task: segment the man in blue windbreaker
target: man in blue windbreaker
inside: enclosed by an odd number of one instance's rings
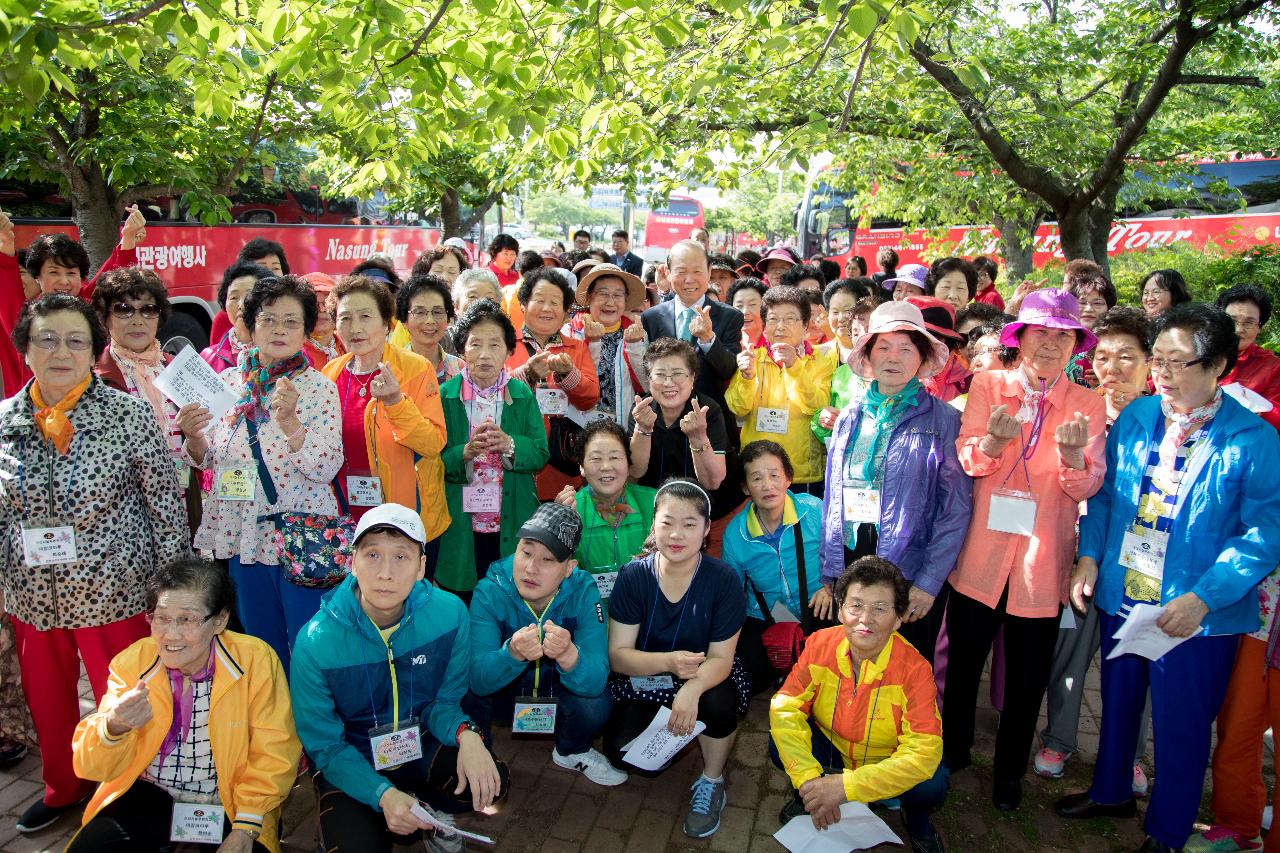
[[[470,680],[476,718],[486,729],[494,718],[511,719],[513,734],[553,736],[552,762],[563,768],[579,771],[596,784],[615,787],[628,779],[591,745],[610,715],[611,701],[606,687],[609,670],[606,618],[594,578],[578,568],[573,556],[581,538],[582,522],[574,509],[557,503],[543,503],[519,530],[515,554],[495,563],[474,590],[470,611],[472,642]]]
[[[438,828],[452,823],[451,814],[484,809],[506,794],[508,768],[494,761],[477,727],[461,709],[470,661],[470,628],[465,607],[457,597],[424,582],[426,532],[415,510],[396,504],[384,504],[365,513],[356,529],[351,575],[325,596],[320,610],[302,630],[294,647],[290,684],[299,736],[316,769],[322,846],[327,850],[356,851],[387,849],[390,842],[425,831],[429,849],[461,849],[462,839]]]

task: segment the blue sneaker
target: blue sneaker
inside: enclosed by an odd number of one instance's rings
[[[725,804],[725,784],[723,780],[714,782],[701,775],[691,788],[693,792],[690,808],[685,820],[683,829],[686,835],[695,838],[705,838],[715,833],[719,827],[721,814]]]

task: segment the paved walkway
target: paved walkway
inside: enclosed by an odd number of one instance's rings
[[[497,732],[496,752],[512,766],[512,793],[493,815],[463,818],[464,827],[493,837],[502,853],[567,853],[571,851],[661,853],[708,850],[750,853],[783,851],[771,836],[778,827],[777,814],[789,795],[788,780],[768,763],[767,702],[755,699],[740,732],[728,775],[728,802],[719,832],[707,840],[691,840],[682,834],[690,786],[701,768],[695,750],[689,749],[661,778],[649,779],[635,775],[620,788],[604,789],[550,763],[550,742],[512,739],[506,731]],[[990,803],[991,762],[997,716],[982,693],[974,767],[955,776],[947,805],[935,819],[952,853],[980,853],[984,851],[1072,851],[1102,853],[1136,850],[1144,838],[1139,821],[1064,821],[1052,813],[1052,802],[1063,793],[1087,787],[1096,749],[1100,705],[1096,664],[1087,679],[1080,737],[1082,754],[1070,763],[1065,780],[1049,781],[1028,774],[1023,808],[1011,816],[998,813]],[[31,756],[9,773],[0,773],[0,853],[62,850],[75,827],[70,819],[34,836],[20,836],[13,827],[17,816],[42,790],[38,757]],[[309,782],[302,782],[288,801],[284,821],[286,849],[292,853],[315,853],[315,801]],[[905,839],[905,833],[895,813],[884,813],[889,825]],[[876,851],[901,851],[906,848],[884,845]],[[81,705],[91,711],[91,699]],[[1268,777],[1272,772],[1268,749]]]

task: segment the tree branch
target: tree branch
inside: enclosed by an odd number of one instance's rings
[[[879,27],[885,20],[884,16],[880,16],[868,35],[862,47],[862,52],[856,69],[854,78],[847,93],[843,107],[838,131],[842,133],[847,131],[851,117],[855,94],[860,86],[864,71],[872,49],[874,35]]]
[[[441,4],[432,18],[407,51],[388,66],[388,69],[394,68],[417,54],[423,44],[433,31],[451,4],[453,0],[442,0]]]
[[[845,0],[840,9],[839,18],[832,28],[820,49],[812,67],[803,79],[807,81],[814,75],[821,66],[830,47],[842,30],[850,10],[855,0]]]
[[[1260,78],[1250,75],[1184,74],[1180,74],[1175,81],[1175,85],[1221,85],[1244,86],[1262,89],[1266,86]]]
[[[1038,195],[1057,211],[1065,209],[1070,193],[1065,183],[1047,168],[1027,163],[995,125],[986,108],[952,70],[933,59],[934,52],[921,38],[917,38],[909,53],[921,66],[951,97],[994,159],[1016,184]]]
[[[173,195],[173,189],[172,184],[145,184],[125,190],[118,195],[116,203],[118,208],[122,211],[130,205],[140,200],[147,199],[159,195]]]
[[[175,0],[154,0],[134,12],[119,17],[88,24],[59,24],[60,28],[75,31],[85,31],[102,28],[133,24],[138,22],[155,12],[175,2]]]

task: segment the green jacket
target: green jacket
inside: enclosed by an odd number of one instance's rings
[[[592,500],[590,486],[577,490],[576,509],[583,522],[583,533],[575,555],[581,569],[594,574],[611,571],[615,572],[633,559],[640,551],[651,530],[654,513],[655,489],[628,483],[620,501],[631,507],[632,512],[624,516],[616,528],[610,527],[599,514]]]
[[[827,405],[841,411],[850,403],[857,399],[861,399],[868,385],[868,381],[855,375],[847,364],[842,363],[836,369],[832,379],[829,401]],[[824,445],[831,435],[831,430],[820,426],[821,409],[812,416],[811,423],[812,431]]]
[[[461,397],[462,375],[456,375],[440,388],[447,438],[442,456],[445,478],[445,496],[452,522],[441,537],[435,579],[449,590],[470,591],[477,583],[471,515],[462,511],[462,489],[469,481],[462,450],[469,437],[470,427]],[[500,428],[514,440],[514,465],[503,475],[500,534],[500,552],[503,557],[515,552],[519,526],[532,515],[539,503],[533,476],[547,464],[549,453],[543,421],[531,388],[517,380],[511,380],[507,386],[512,403],[502,408]]]

